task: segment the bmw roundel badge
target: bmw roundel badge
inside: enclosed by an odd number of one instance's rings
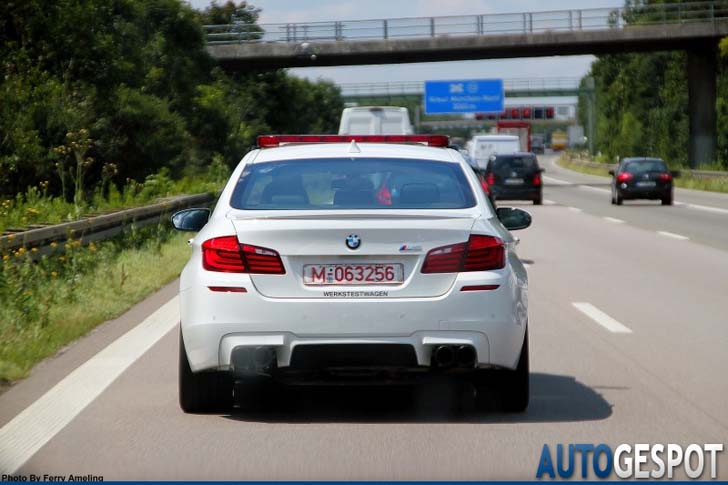
[[[354,234],[351,234],[347,236],[345,241],[348,248],[354,250],[359,248],[361,244],[361,240],[359,236]]]

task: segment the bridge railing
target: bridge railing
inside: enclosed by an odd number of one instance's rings
[[[260,42],[288,43],[402,39],[429,37],[543,33],[551,31],[577,31],[627,28],[631,26],[701,22],[711,22],[728,18],[728,1],[724,0],[655,4],[640,6],[496,14],[338,21],[295,23],[248,24],[238,23],[204,26],[209,44],[249,43]]]

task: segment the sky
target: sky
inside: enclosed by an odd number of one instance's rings
[[[250,0],[250,4],[261,9],[259,23],[281,23],[439,16],[512,13],[597,8],[623,6],[624,0],[387,0]],[[594,58],[590,56],[563,56],[553,57],[425,63],[417,63],[397,65],[345,66],[290,69],[291,74],[315,80],[321,78],[338,83],[370,83],[420,81],[430,80],[498,78],[505,79],[528,78],[580,78],[587,73]],[[187,0],[194,8],[203,9],[210,4],[210,0]]]

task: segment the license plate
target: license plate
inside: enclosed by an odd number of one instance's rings
[[[503,182],[507,185],[521,185],[525,182],[523,178],[508,178]]]
[[[403,284],[403,264],[387,264],[373,263],[371,264],[319,264],[303,265],[303,284],[308,285],[356,285],[379,284]]]
[[[638,181],[636,184],[637,187],[654,187],[656,186],[656,182],[654,181]]]

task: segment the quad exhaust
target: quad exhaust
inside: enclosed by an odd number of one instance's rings
[[[240,346],[233,349],[231,356],[231,369],[234,374],[243,375],[248,374],[269,374],[277,365],[276,353],[274,348],[270,346],[259,346],[255,347],[249,346]]]
[[[477,355],[474,347],[470,345],[440,345],[433,348],[431,359],[431,366],[438,368],[458,367],[463,368],[471,368],[476,365]]]

